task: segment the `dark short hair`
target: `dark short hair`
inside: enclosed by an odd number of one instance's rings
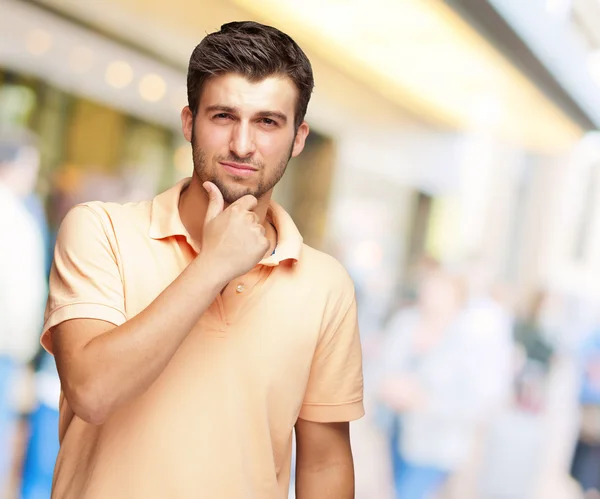
[[[297,129],[304,119],[314,85],[314,80],[310,62],[304,52],[291,37],[275,28],[255,22],[233,22],[222,25],[220,31],[208,35],[196,46],[190,58],[187,79],[188,104],[194,115],[197,113],[202,89],[205,82],[212,77],[228,73],[236,73],[244,76],[252,81],[259,81],[274,75],[284,75],[290,78],[298,90],[298,97],[295,110],[295,124]]]

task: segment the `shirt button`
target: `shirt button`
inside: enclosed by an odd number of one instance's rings
[[[245,286],[242,284],[238,284],[236,288],[236,290],[238,293],[242,293],[245,289]]]

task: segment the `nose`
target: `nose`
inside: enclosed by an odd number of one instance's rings
[[[230,151],[236,156],[240,158],[249,158],[255,151],[255,143],[252,129],[249,124],[240,121],[233,127],[230,145]]]

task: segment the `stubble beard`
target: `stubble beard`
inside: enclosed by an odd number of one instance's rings
[[[192,152],[194,171],[202,184],[208,180],[217,186],[223,196],[224,202],[228,205],[232,204],[245,195],[251,195],[259,199],[272,189],[281,179],[286,171],[287,165],[292,156],[293,146],[293,141],[288,155],[280,161],[276,168],[270,176],[266,179],[267,170],[264,163],[253,161],[250,159],[236,158],[233,154],[228,157],[218,156],[214,158],[213,168],[208,168],[206,152],[197,145],[195,139],[194,131],[192,129]],[[218,163],[221,161],[229,161],[241,164],[248,164],[253,166],[257,169],[258,181],[255,188],[243,186],[239,184],[233,185],[229,185],[215,174],[215,170],[220,167]],[[243,177],[232,177],[233,182],[242,182],[247,179]]]

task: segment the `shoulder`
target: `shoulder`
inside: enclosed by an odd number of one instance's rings
[[[92,201],[78,204],[72,207],[61,222],[56,241],[55,251],[82,254],[97,251],[101,248],[116,253],[121,235],[143,230],[147,235],[150,221],[150,202],[121,204],[109,202]]]
[[[311,289],[311,295],[313,302],[322,299],[336,309],[348,309],[355,301],[355,289],[353,280],[342,264],[333,256],[304,244],[301,257],[297,265],[298,278],[302,280],[307,289]]]
[[[71,208],[61,223],[61,230],[66,230],[70,228],[76,228],[88,232],[95,230],[107,232],[108,231],[114,231],[116,225],[130,224],[148,226],[150,222],[151,201],[147,201],[123,204],[111,202],[91,201],[78,204]]]
[[[349,289],[354,290],[354,285],[352,279],[347,271],[341,263],[334,257],[324,252],[315,249],[303,243],[301,262],[301,267],[304,272],[312,277],[317,279],[322,285],[338,289]]]
[[[152,201],[148,200],[144,201],[131,203],[121,203],[94,201],[82,203],[75,206],[72,210],[81,209],[79,210],[87,211],[102,220],[129,220],[133,221],[138,220],[149,220],[150,218]]]

